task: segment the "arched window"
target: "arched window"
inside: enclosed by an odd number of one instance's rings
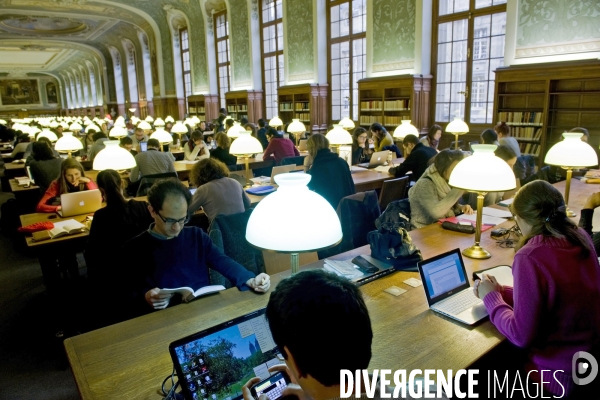
[[[217,54],[217,69],[218,85],[220,101],[220,107],[226,107],[225,94],[229,91],[230,85],[230,58],[229,35],[229,29],[227,17],[227,10],[222,11],[214,14],[215,38],[215,46]]]
[[[265,91],[266,118],[270,119],[278,115],[277,90],[284,81],[283,29],[282,16],[282,0],[263,0],[262,5],[261,20],[263,76],[263,84]]]

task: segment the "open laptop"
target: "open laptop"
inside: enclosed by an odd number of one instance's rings
[[[92,213],[101,208],[102,200],[102,196],[99,189],[89,190],[71,193],[61,194],[61,210],[56,212],[62,217],[69,217],[71,216]]]
[[[27,175],[31,183],[31,184],[35,184],[35,182],[31,172],[30,166],[26,166],[26,169]]]
[[[307,151],[307,140],[303,139],[302,138],[299,142],[298,149],[300,151]]]
[[[418,262],[418,267],[429,306],[433,310],[466,324],[471,325],[486,317],[488,313],[482,301],[475,296],[470,285],[461,254],[459,249],[455,249],[430,259]]]
[[[251,377],[269,378],[270,374],[268,368],[274,365],[281,364],[283,359],[274,342],[264,315],[265,309],[261,309],[178,340],[169,345],[169,351],[182,388],[182,393],[186,400],[208,399],[213,400],[228,399],[232,400],[243,399],[241,388]],[[230,348],[229,352],[222,348]]]
[[[275,176],[276,176],[283,173],[288,173],[296,169],[296,165],[295,164],[292,164],[288,165],[276,166],[272,168],[271,181],[271,185],[275,184],[275,179],[274,181]]]
[[[387,163],[388,152],[386,149],[385,151],[377,152],[373,153],[369,162],[367,163],[361,163],[356,165],[359,167],[365,168],[369,169],[372,169],[377,167],[381,165],[386,165]]]

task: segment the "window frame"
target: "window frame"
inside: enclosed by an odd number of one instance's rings
[[[358,93],[358,82],[354,88],[353,77],[354,72],[353,63],[354,56],[353,41],[363,39],[364,41],[365,58],[364,67],[364,77],[366,77],[366,57],[367,53],[366,44],[366,22],[368,18],[367,14],[368,10],[367,0],[365,0],[365,22],[364,31],[357,33],[353,33],[353,25],[352,0],[332,0],[327,2],[326,10],[327,40],[327,74],[329,83],[328,88],[328,95],[329,123],[333,123],[333,103],[332,64],[332,45],[347,42],[349,43],[349,96],[348,100],[349,116],[358,126],[358,122],[360,111],[357,106],[357,114],[355,120],[353,114],[353,109],[355,105],[359,106],[359,98],[353,99],[353,93],[356,89]],[[339,36],[335,38],[331,38],[331,11],[332,7],[341,5],[348,2],[350,11],[349,16],[349,34],[345,36]]]
[[[498,13],[506,13],[507,3],[487,6],[488,7],[475,8],[476,0],[469,0],[469,9],[464,11],[439,16],[440,4],[440,0],[434,0],[432,14],[431,60],[431,69],[433,77],[431,92],[430,112],[432,124],[438,124],[444,127],[449,121],[436,121],[438,64],[438,47],[439,25],[450,22],[466,19],[468,24],[467,37],[467,50],[465,88],[469,88],[469,93],[473,85],[473,71],[475,31],[475,18],[487,15],[492,15]],[[464,121],[468,124],[472,131],[479,131],[490,126],[490,123],[483,122],[471,123],[471,108],[472,92],[468,96],[464,101],[465,108],[464,117]],[[491,50],[491,41],[486,50],[487,54],[486,59],[490,60]],[[492,109],[494,109],[496,97],[494,92],[494,99],[492,105]],[[495,123],[495,116],[492,115],[492,123]]]
[[[215,42],[215,56],[217,79],[217,93],[219,100],[219,108],[226,108],[225,93],[221,94],[221,76],[220,69],[223,67],[227,67],[228,72],[227,77],[227,92],[231,91],[231,60],[230,37],[227,9],[213,13],[214,38]],[[225,36],[219,38],[218,36],[217,19],[222,16],[225,16],[226,32]],[[223,63],[219,63],[219,47],[218,49],[219,42],[225,42],[227,49],[227,61]]]
[[[264,22],[263,17],[263,11],[266,0],[261,0],[259,3],[259,24],[261,48],[261,74],[264,93],[264,99],[262,113],[264,119],[269,119],[267,112],[268,107],[267,102],[267,91],[266,80],[265,59],[268,57],[275,57],[276,85],[275,99],[276,103],[274,116],[278,116],[279,112],[278,89],[282,86],[284,86],[285,77],[280,75],[280,71],[283,67],[285,74],[285,65],[280,65],[279,60],[280,56],[284,57],[281,63],[285,64],[285,57],[284,53],[285,45],[285,39],[281,50],[278,48],[278,44],[276,39],[276,50],[273,52],[265,53],[265,46],[264,29],[270,26],[274,26],[277,35],[277,25],[281,23],[284,30],[283,24],[283,0],[281,0],[281,18],[274,17],[276,18],[272,21]],[[277,15],[277,5],[275,5],[275,10]],[[286,35],[284,31],[282,35]],[[277,3],[277,0],[272,1]]]
[[[193,94],[192,88],[191,65],[190,38],[189,31],[188,27],[179,28],[180,52],[181,61],[184,93],[184,97],[186,100],[186,105],[187,103],[187,98]],[[187,49],[183,49],[183,34],[184,30],[187,34]],[[188,63],[189,67],[186,71],[185,62],[184,53],[188,53]],[[189,94],[186,86],[186,75],[189,81]],[[187,110],[187,104],[185,109]]]

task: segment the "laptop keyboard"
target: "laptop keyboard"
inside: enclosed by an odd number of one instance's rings
[[[469,308],[482,302],[482,300],[476,297],[470,288],[461,292],[439,303],[435,304],[436,309],[442,312],[446,313],[450,315],[455,315],[459,314]]]

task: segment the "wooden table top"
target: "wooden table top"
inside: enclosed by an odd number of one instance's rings
[[[170,342],[252,311],[266,306],[269,297],[233,288],[214,295],[81,335],[67,339],[64,344],[82,399],[114,398],[114,392],[123,397],[159,398],[157,392],[163,379],[172,372],[172,363],[167,349]],[[429,310],[422,286],[414,288],[403,283],[407,278],[419,276],[417,272],[396,272],[361,287],[372,321],[374,336],[370,368],[397,370],[431,368],[444,370],[466,368],[505,339],[488,320],[470,327]],[[475,236],[444,230],[437,223],[411,232],[412,239],[421,250],[425,259],[457,247],[463,249],[473,245]],[[493,256],[487,260],[476,260],[463,257],[470,278],[472,272],[502,264],[512,265],[514,249],[500,248],[487,232],[483,232],[481,243]],[[596,191],[597,187],[574,180],[571,189],[571,205],[574,210],[580,210],[588,195]],[[341,260],[370,252],[368,245],[334,257]],[[403,295],[395,297],[382,291],[392,285],[407,289]],[[272,289],[283,278],[289,275],[289,270],[272,276]],[[302,268],[320,268],[323,262],[316,262]],[[515,223],[507,220],[502,226],[509,227]],[[564,182],[556,187],[564,191]]]
[[[35,190],[39,190],[39,186],[33,185],[26,186],[20,185],[18,185],[18,181],[15,179],[10,179],[9,182],[11,188],[11,192],[15,193],[16,194],[22,192],[32,191]]]

